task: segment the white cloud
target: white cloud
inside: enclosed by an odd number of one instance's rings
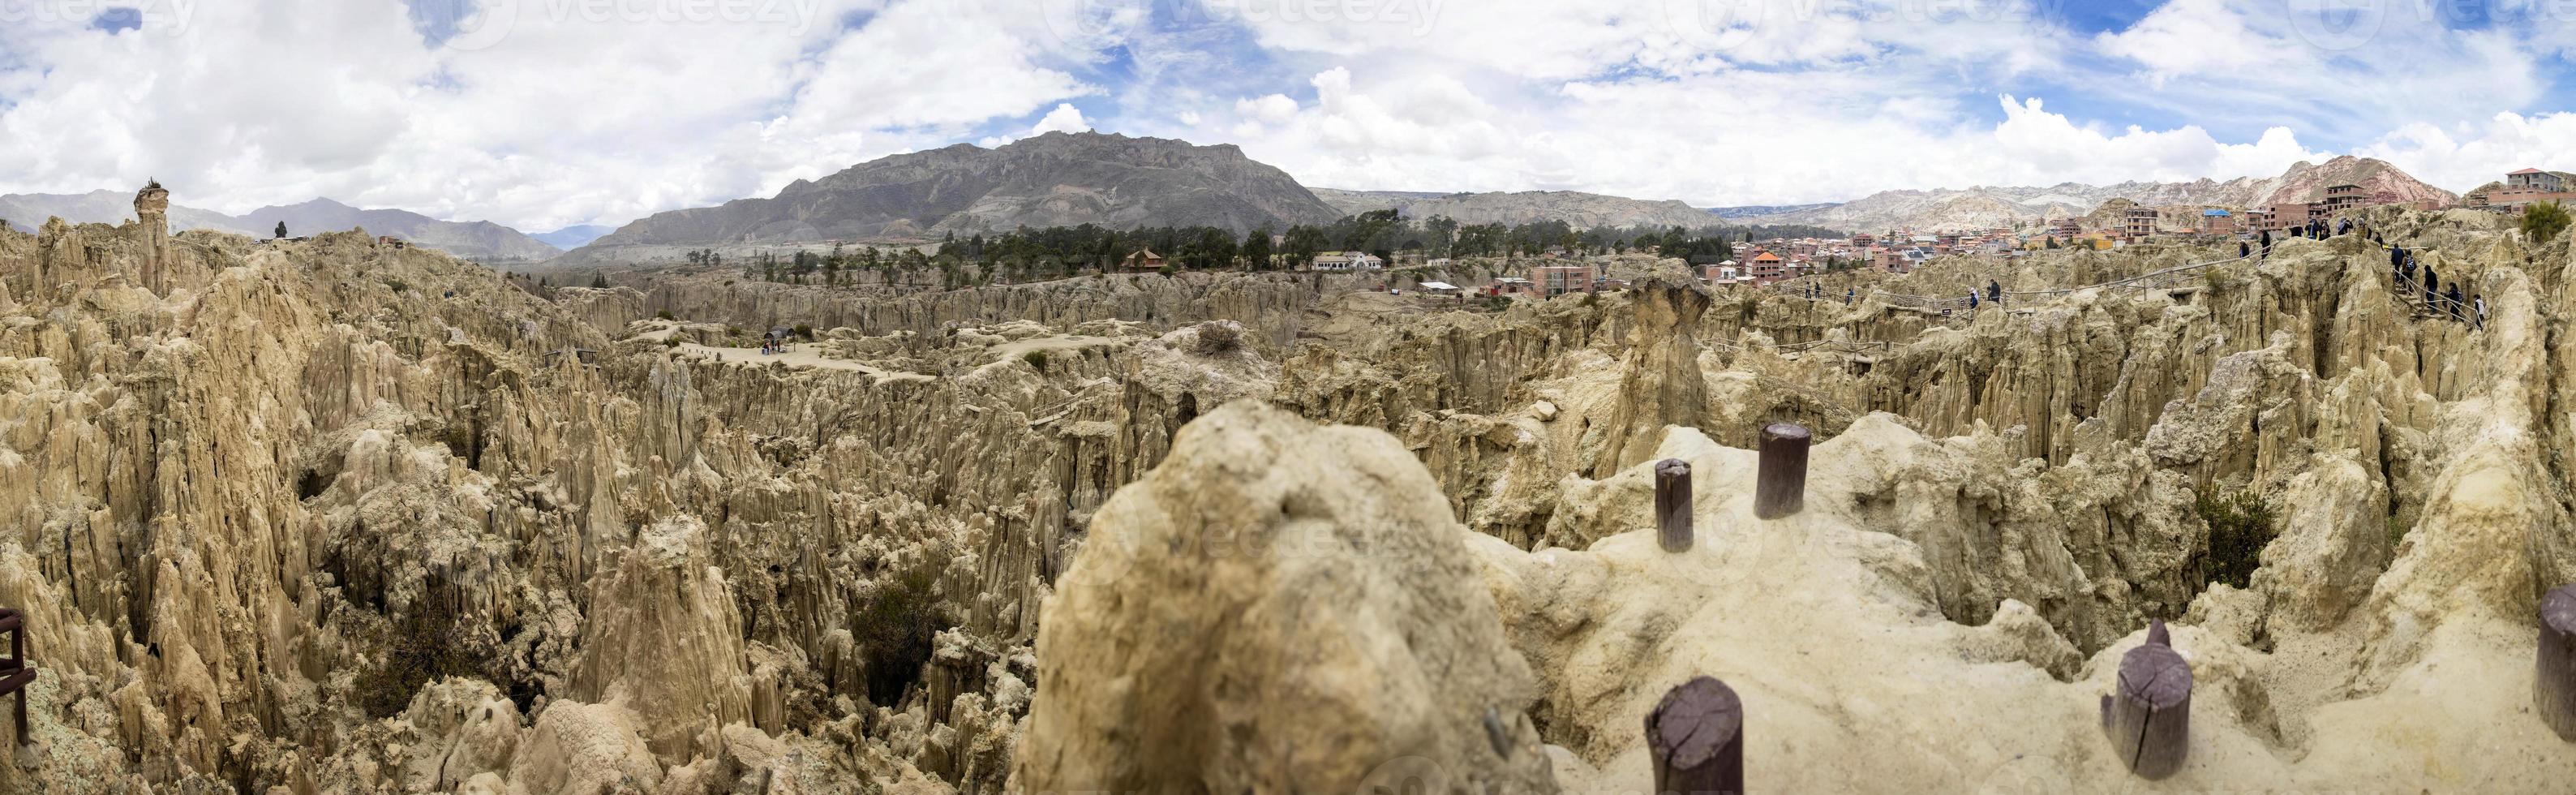
[[[2419,178],[2456,191],[2465,191],[2502,178],[2507,172],[2527,168],[2576,172],[2576,113],[2563,112],[2529,116],[2513,113],[2499,113],[2481,125],[2465,126],[2459,131],[2465,140],[2435,126],[2420,124],[2406,126],[2361,149],[2357,154],[2384,159]]]
[[[1320,4],[1261,0],[657,0],[598,7],[647,9],[786,8],[784,17],[582,15],[592,4],[554,0],[234,0],[111,35],[76,19],[10,21],[0,35],[0,191],[83,191],[163,178],[184,202],[229,211],[320,196],[540,229],[758,195],[877,156],[971,139],[994,146],[1031,135],[1094,128],[1235,144],[1317,186],[1437,190],[1574,189],[1717,204],[1843,200],[1880,189],[2260,175],[2352,145],[2457,190],[2525,165],[2571,168],[2553,153],[2576,151],[2576,115],[2529,114],[2551,89],[2550,59],[2576,51],[2576,22],[2542,14],[2541,0],[2499,0],[2490,11],[2513,23],[2461,29],[2406,2],[2343,29],[2293,0],[2170,0],[2116,31],[2076,30],[2045,12],[2056,0],[1600,0],[1337,0]],[[423,40],[415,15],[484,8],[443,47]]]
[[[231,211],[326,196],[361,205],[401,207],[453,219],[486,218],[533,230],[771,193],[796,178],[820,176],[871,157],[946,143],[990,120],[1018,117],[1097,89],[1046,63],[1059,44],[1010,19],[1008,8],[981,9],[951,0],[813,0],[605,5],[517,0],[479,0],[509,13],[480,40],[470,31],[443,47],[425,41],[399,0],[340,0],[327,3],[254,2],[200,3],[185,20],[145,20],[144,29],[113,35],[74,22],[14,24],[0,34],[0,162],[0,192],[76,192],[163,179],[184,203]],[[689,16],[680,10],[790,9],[788,16]],[[641,9],[641,17],[583,15],[593,7]],[[845,32],[837,21],[854,12],[873,15],[865,25]]]
[[[1068,103],[1059,105],[1045,116],[1040,121],[1033,129],[1034,134],[1044,134],[1052,132],[1086,132],[1092,129],[1080,110]]]

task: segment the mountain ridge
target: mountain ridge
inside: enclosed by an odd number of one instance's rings
[[[1445,216],[1464,224],[1489,224],[1518,225],[1541,221],[1563,221],[1578,229],[1645,226],[1697,228],[1716,225],[1720,218],[1678,200],[1649,200],[1575,191],[1541,191],[1442,193],[1316,189],[1316,195],[1346,214],[1393,209],[1412,219]]]
[[[325,197],[296,204],[266,206],[238,216],[174,204],[168,213],[173,230],[208,229],[264,238],[272,235],[277,224],[284,221],[292,234],[328,230],[367,229],[370,233],[400,238],[420,247],[438,249],[462,258],[501,261],[533,261],[553,257],[561,251],[514,229],[488,221],[450,222],[403,210],[357,208]],[[0,216],[21,230],[31,230],[48,218],[59,217],[74,223],[123,223],[135,219],[132,192],[104,189],[82,194],[0,194]]]
[[[568,263],[612,257],[618,247],[805,243],[877,237],[927,237],[954,232],[960,235],[1089,223],[1124,229],[1154,226],[1214,226],[1241,233],[1258,227],[1330,222],[1342,216],[1280,169],[1250,159],[1235,144],[1197,145],[1184,141],[1108,134],[1056,132],[988,149],[968,143],[878,158],[817,179],[794,181],[772,197],[736,199],[719,205],[658,213],[628,224],[566,256]]]

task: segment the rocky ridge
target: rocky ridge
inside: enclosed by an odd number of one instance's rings
[[[298,205],[265,207],[237,216],[181,206],[169,209],[171,227],[178,230],[201,229],[226,232],[257,238],[271,237],[277,224],[285,223],[293,235],[364,228],[372,234],[398,237],[412,244],[478,260],[519,262],[544,260],[561,254],[562,249],[504,226],[488,222],[448,222],[402,210],[355,208],[329,199],[315,199]],[[127,193],[105,190],[76,195],[0,194],[0,216],[31,232],[48,218],[59,217],[71,223],[122,223],[136,219]]]
[[[2373,194],[2383,194],[2398,202],[2430,201],[2443,206],[2458,202],[2458,195],[2421,182],[2381,160],[2343,155],[2323,163],[2297,163],[2278,176],[2267,178],[2244,177],[2223,182],[2207,179],[2176,183],[2126,182],[2104,186],[2067,183],[2045,187],[1977,187],[1965,189],[1887,191],[1838,205],[1737,219],[1743,223],[1801,224],[1870,232],[1892,229],[1966,229],[1999,227],[2086,215],[2112,199],[2126,199],[2141,206],[2196,206],[2255,208],[2281,203],[2321,202],[2326,187],[2356,184]]]

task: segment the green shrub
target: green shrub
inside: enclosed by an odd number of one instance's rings
[[[804,324],[799,324],[793,327],[793,331],[796,336],[803,339],[810,340],[814,339],[813,329],[810,325]]]
[[[2521,229],[2532,243],[2545,243],[2552,240],[2571,224],[2570,212],[2556,202],[2538,202],[2527,206],[2522,216]]]
[[[856,605],[852,630],[866,664],[866,694],[873,705],[894,706],[920,678],[922,667],[932,659],[936,634],[949,626],[938,610],[933,570],[918,567],[884,579]]]
[[[670,321],[675,319],[673,313],[668,310],[661,310],[656,313],[655,317],[660,320]]]
[[[388,278],[382,280],[382,283],[391,290],[397,293],[406,292],[409,290],[408,284],[398,279]]]
[[[1048,362],[1048,357],[1045,351],[1038,351],[1032,350],[1023,355],[1023,360],[1033,368],[1041,372],[1045,372]]]
[[[416,607],[406,615],[387,623],[382,664],[361,672],[356,679],[354,693],[362,710],[371,718],[384,718],[403,713],[420,687],[439,678],[458,675],[480,675],[471,656],[454,640],[453,621],[430,618],[427,611]]]
[[[2261,565],[2260,553],[2276,534],[2276,514],[2260,495],[2249,489],[2223,498],[2205,490],[2196,498],[2195,511],[2209,528],[2207,550],[2200,566],[2202,585],[2220,581],[2239,588],[2249,587],[2251,574]]]
[[[666,348],[674,348],[678,347],[682,344],[680,340],[675,337],[671,337],[664,340],[664,344]]]

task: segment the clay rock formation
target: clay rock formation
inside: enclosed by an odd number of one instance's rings
[[[1621,368],[1620,398],[1604,429],[1608,437],[1595,472],[1607,473],[1628,467],[1646,459],[1664,427],[1676,425],[1694,427],[1703,425],[1708,409],[1705,378],[1699,364],[1699,320],[1711,304],[1706,293],[1690,281],[1654,278],[1639,286],[1629,298],[1634,317],[1629,326],[1629,348]]]
[[[1163,464],[1113,497],[1094,520],[1092,537],[1046,607],[1038,640],[1038,695],[1021,748],[1016,787],[1032,790],[1335,792],[1414,779],[1428,792],[1548,792],[1556,787],[1523,710],[1531,697],[1531,672],[1503,642],[1490,597],[1476,578],[1462,535],[1426,471],[1386,434],[1357,428],[1319,428],[1264,404],[1238,401],[1187,426]]]

